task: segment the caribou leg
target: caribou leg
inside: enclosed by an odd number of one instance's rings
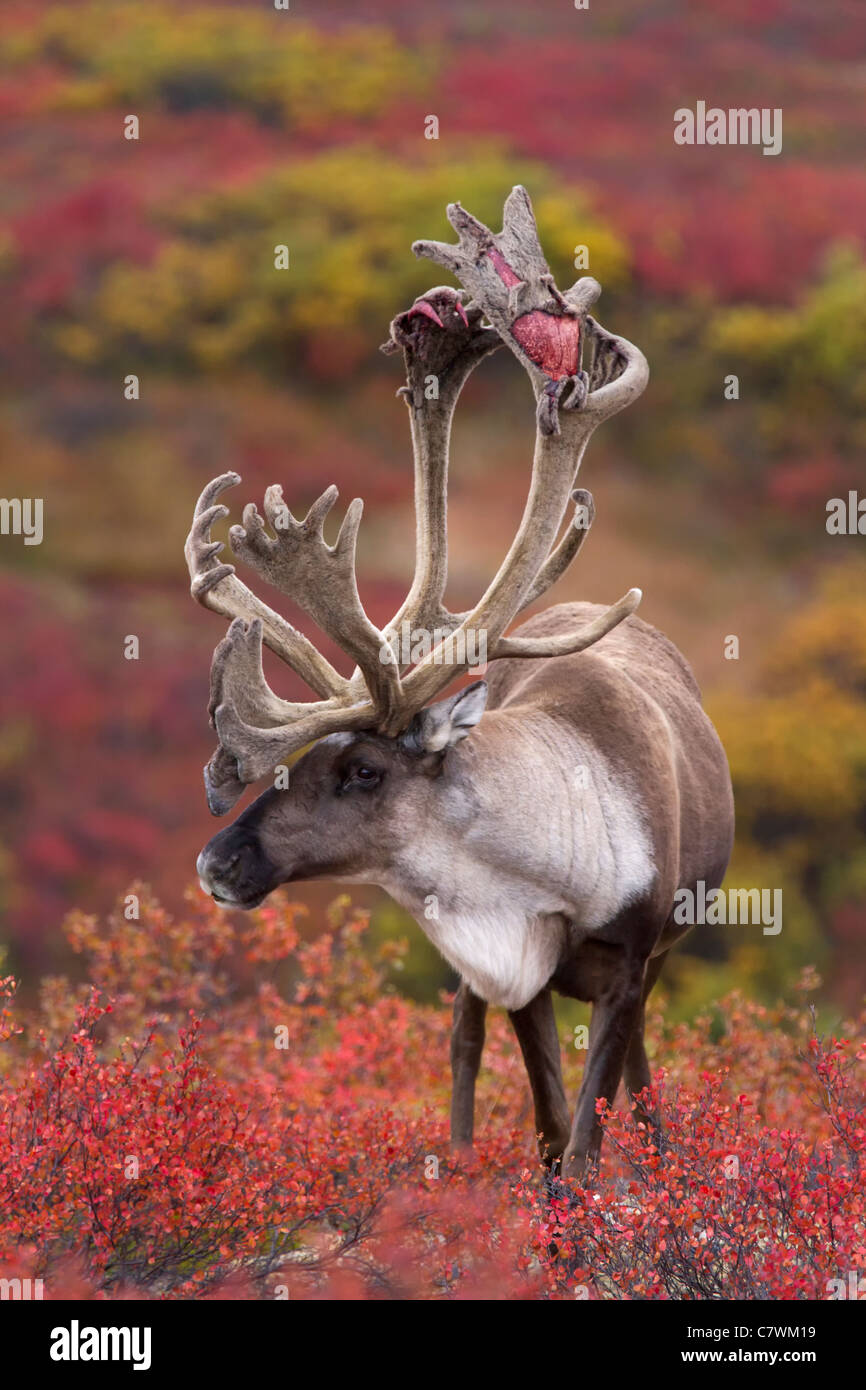
[[[560,1046],[550,989],[544,989],[521,1009],[508,1014],[518,1040],[528,1074],[534,1102],[536,1132],[539,1136],[540,1155],[550,1167],[560,1160],[568,1142],[570,1131],[570,1117],[562,1079]]]
[[[455,998],[451,1042],[452,1096],[451,1107],[451,1148],[471,1147],[473,1141],[475,1088],[485,1036],[486,1002],[473,994],[465,982],[461,983]]]
[[[602,991],[594,1002],[588,1054],[569,1143],[563,1157],[563,1175],[583,1180],[597,1163],[602,1139],[602,1129],[596,1110],[597,1101],[602,1098],[612,1104],[620,1083],[630,1042],[641,1013],[646,963],[644,959],[625,955],[610,974]]]
[[[659,1130],[659,1121],[657,1116],[634,1098],[651,1085],[651,1075],[644,1040],[646,1001],[658,978],[667,955],[666,951],[650,959],[647,964],[641,1006],[629,1043],[624,1065],[625,1086],[630,1099],[634,1104],[633,1114],[636,1123],[643,1123],[655,1132]]]

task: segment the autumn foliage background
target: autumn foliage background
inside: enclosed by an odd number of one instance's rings
[[[866,397],[866,166],[862,120],[866,15],[855,0],[622,1],[602,7],[366,2],[362,12],[335,4],[53,3],[1,10],[0,496],[45,498],[44,544],[0,536],[3,668],[0,684],[0,971],[20,982],[1,1051],[0,1256],[89,1292],[292,1291],[292,1296],[492,1296],[821,1297],[827,1279],[864,1266],[859,1069],[866,976],[866,624],[863,537],[826,534],[826,501],[861,485]],[[642,1154],[623,1114],[610,1118],[604,1185],[594,1193],[543,1187],[535,1171],[527,1089],[504,1018],[494,1017],[481,1088],[479,1158],[455,1170],[446,1152],[447,991],[455,981],[414,926],[380,894],[358,891],[329,923],[327,884],[237,921],[183,897],[199,847],[212,832],[199,776],[211,746],[205,715],[208,662],[221,625],[189,600],[181,547],[200,486],[230,466],[244,475],[238,504],[279,480],[296,512],[331,482],[367,502],[358,555],[362,596],[375,622],[394,611],[412,572],[411,471],[398,368],[376,352],[392,316],[443,273],[410,256],[415,237],[449,237],[443,207],[456,198],[493,225],[514,182],[529,186],[553,272],[568,285],[578,243],[604,287],[599,318],[643,346],[653,370],[646,396],[593,440],[581,477],[599,507],[594,537],[553,597],[610,601],[632,583],[644,588],[643,612],[691,659],[732,764],[739,824],[728,886],[782,888],[784,930],[701,927],[668,964],[651,1030],[671,1137],[663,1154]],[[523,506],[532,448],[533,407],[518,368],[501,354],[476,372],[457,413],[451,488],[451,598],[465,608],[498,565]],[[696,103],[783,108],[784,151],[675,146],[672,112]],[[137,921],[105,916],[138,879],[152,886]],[[572,1094],[583,1055],[570,1044],[579,1009],[559,1012]],[[271,671],[282,695],[303,696],[284,671]],[[127,113],[140,116],[141,139],[121,138]],[[290,246],[291,270],[273,270],[277,243]],[[126,374],[140,376],[141,400],[124,400]],[[123,659],[126,635],[139,636],[140,660]],[[427,114],[439,116],[439,141],[423,139]],[[740,400],[722,394],[727,374],[739,376]]]

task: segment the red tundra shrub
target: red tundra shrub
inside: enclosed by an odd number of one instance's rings
[[[771,1127],[762,1120],[750,1095],[733,1096],[725,1073],[703,1074],[700,1089],[660,1086],[653,1100],[664,1118],[664,1128],[656,1141],[620,1114],[606,1115],[606,1141],[621,1163],[622,1181],[588,1188],[552,1181],[542,1199],[533,1189],[525,1194],[537,1214],[539,1250],[555,1253],[548,1263],[557,1289],[578,1288],[582,1296],[661,1299],[820,1299],[829,1297],[830,1282],[866,1265],[866,1211],[861,1172],[866,1145],[862,1083],[855,1084],[855,1064],[846,1041],[812,1039],[805,1065],[817,1083],[810,1098],[821,1097],[831,1130],[819,1139],[796,1129]]]
[[[535,1161],[528,1089],[504,1016],[492,1015],[478,1099],[476,1153],[456,1160],[447,1147],[449,1011],[400,998],[391,978],[403,947],[365,948],[366,919],[341,898],[313,941],[299,932],[302,908],[278,899],[246,918],[234,919],[196,895],[183,921],[173,920],[139,888],[107,925],[75,913],[66,924],[68,938],[87,961],[87,986],[49,978],[33,1013],[14,1008],[12,980],[0,980],[0,1269],[44,1279],[46,1297],[537,1298],[820,1298],[866,1263],[866,1199],[863,1194],[865,1020],[843,1038],[819,1039],[805,1005],[768,1010],[734,996],[691,1026],[650,1023],[668,1067],[657,1073],[652,1103],[662,1122],[659,1133],[635,1127],[627,1109],[606,1112],[602,1171],[586,1186],[549,1176]],[[580,1058],[571,1047],[564,1054],[568,1088],[576,1091]]]

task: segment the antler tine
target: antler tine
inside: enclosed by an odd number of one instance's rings
[[[538,638],[501,638],[488,655],[488,659],[548,657],[568,655],[585,650],[598,641],[638,608],[643,592],[638,588],[631,588],[626,594],[596,619],[578,632]]]
[[[592,316],[587,316],[587,329],[594,346],[593,364],[589,376],[589,392],[586,406],[596,417],[597,424],[625,408],[643,392],[649,380],[649,367],[643,352],[627,339],[609,333]]]
[[[586,489],[577,489],[571,493],[571,499],[575,504],[575,513],[562,539],[547,559],[521,605],[522,610],[535,602],[555,584],[576,557],[583,545],[595,516],[594,498]]]
[[[227,489],[240,483],[240,476],[234,472],[227,472],[212,480],[203,490],[196,504],[192,526],[185,542],[184,551],[190,575],[192,596],[205,607],[225,618],[260,618],[265,643],[318,694],[325,697],[346,695],[348,683],[301,633],[285,619],[257,598],[237,576],[233,565],[216,561],[216,557],[223,549],[223,543],[213,541],[210,534],[213,523],[229,514],[227,506],[217,504],[217,498]]]
[[[330,547],[323,538],[323,524],[339,494],[332,485],[314,502],[303,521],[298,521],[287,508],[279,485],[268,488],[264,498],[265,515],[276,536],[269,536],[253,503],[244,508],[243,525],[232,527],[229,534],[232,550],[276,588],[291,596],[319,627],[356,661],[374,707],[383,719],[392,717],[400,705],[400,677],[383,634],[370,622],[358,595],[355,568],[355,548],[364,503],[356,498],[348,507],[335,544]],[[357,683],[347,682],[343,693],[357,696]]]
[[[226,636],[215,649],[211,667],[211,681],[208,711],[212,723],[230,718],[232,710],[241,719],[261,729],[283,728],[283,756],[287,756],[291,741],[285,727],[318,712],[324,712],[341,706],[342,702],[336,699],[311,704],[293,704],[277,697],[265,680],[262,668],[262,621],[257,618],[248,623],[240,617],[232,622]],[[247,779],[240,774],[238,754],[222,741],[204,771],[208,803],[213,815],[225,814],[242,795]]]
[[[334,702],[319,702],[300,707],[303,713],[286,724],[267,727],[249,724],[242,718],[233,702],[227,698],[215,708],[213,717],[220,744],[203,771],[209,808],[214,815],[223,815],[235,804],[249,783],[271,774],[276,766],[308,744],[330,733],[372,727],[375,721],[370,703],[350,707]]]
[[[236,762],[239,779],[245,784],[269,775],[276,765],[311,742],[332,733],[371,727],[374,722],[370,705],[347,708],[343,706],[307,706],[308,713],[289,724],[269,729],[249,725],[241,718],[233,704],[224,702],[215,712],[215,722],[221,746]]]
[[[261,619],[246,620],[239,618],[232,622],[226,635],[216,648],[212,659],[210,694],[208,712],[213,724],[216,710],[222,704],[231,702],[244,719],[260,727],[279,727],[303,716],[315,709],[343,707],[345,700],[336,698],[327,701],[295,703],[284,700],[276,695],[265,679],[262,666],[263,625]]]

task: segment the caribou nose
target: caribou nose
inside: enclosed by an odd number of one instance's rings
[[[219,901],[226,896],[232,896],[229,892],[242,856],[238,850],[226,856],[220,854],[213,844],[208,844],[200,853],[196,862],[196,870],[202,890]]]
[[[202,850],[198,855],[195,866],[201,888],[206,893],[210,892],[208,873],[208,865],[206,851]]]
[[[210,841],[197,857],[196,868],[202,889],[218,903],[231,907],[248,908],[258,905],[276,885],[279,881],[270,862],[255,839],[239,827],[228,827]]]
[[[207,891],[205,880],[207,876],[207,858],[205,850],[202,850],[198,856],[196,862],[196,871],[203,888]]]

